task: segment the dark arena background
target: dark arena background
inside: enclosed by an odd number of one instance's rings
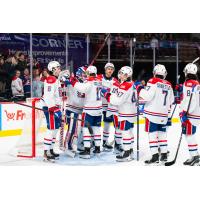
[[[31,77],[31,83],[38,76],[42,77],[49,61],[56,60],[60,62],[63,68],[70,67],[70,71],[74,72],[76,68],[85,65],[89,65],[93,60],[93,64],[98,68],[98,73],[104,73],[104,65],[108,62],[114,63],[116,69],[115,74],[116,76],[118,70],[123,66],[127,65],[134,68],[133,80],[145,80],[145,83],[152,75],[152,70],[154,65],[159,63],[165,65],[168,72],[167,79],[172,82],[173,85],[183,82],[183,68],[188,62],[192,62],[195,58],[199,57],[200,51],[200,34],[182,33],[130,33],[124,34],[116,33],[108,34],[104,33],[78,34],[73,33],[67,34],[56,33],[46,34],[35,33],[33,34],[8,34],[4,33],[0,35],[0,95],[4,100],[12,97],[10,84],[16,70],[19,70],[23,77],[25,67],[29,69]],[[32,92],[26,97],[33,96]],[[31,58],[34,62],[30,62]]]

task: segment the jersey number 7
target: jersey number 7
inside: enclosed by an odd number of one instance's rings
[[[168,93],[168,91],[164,90],[162,92],[164,95],[164,101],[163,105],[165,106],[166,105],[166,101]]]

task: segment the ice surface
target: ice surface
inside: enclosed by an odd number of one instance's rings
[[[135,160],[130,162],[122,163],[116,162],[115,158],[115,154],[112,152],[102,152],[99,158],[94,156],[90,159],[82,159],[77,156],[74,158],[67,157],[64,153],[61,154],[60,159],[55,162],[57,163],[47,163],[42,161],[42,154],[43,150],[42,146],[39,146],[39,154],[35,159],[20,158],[10,155],[10,151],[16,143],[20,136],[6,137],[0,138],[0,165],[12,165],[16,166],[20,165],[42,165],[46,166],[50,165],[52,166],[56,165],[65,166],[65,165],[70,166],[118,166],[122,165],[131,166],[141,166],[145,165],[143,160],[149,159],[151,155],[148,143],[148,134],[144,130],[144,125],[140,125],[140,160],[139,162]],[[168,132],[168,148],[170,152],[169,157],[170,162],[174,157],[181,131],[180,123],[173,123],[171,127],[169,127]],[[186,142],[184,136],[183,137],[176,165],[184,166],[182,164],[189,156]],[[196,137],[197,141],[200,146],[200,131],[198,127]],[[135,145],[134,143],[135,157],[136,155],[136,125],[134,129],[135,133]],[[114,132],[114,127],[111,131]]]

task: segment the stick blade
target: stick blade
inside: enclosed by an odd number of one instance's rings
[[[170,162],[166,162],[165,165],[166,166],[170,166],[175,164],[175,161],[174,160]]]

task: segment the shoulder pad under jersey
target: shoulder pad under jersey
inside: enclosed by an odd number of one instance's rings
[[[55,83],[57,79],[55,78],[57,77],[51,76],[50,76],[46,78],[46,82],[49,84],[51,84]]]
[[[169,81],[158,78],[154,77],[152,78],[147,82],[151,84],[161,83],[166,84],[171,86],[171,83]]]
[[[120,84],[119,88],[123,90],[127,90],[126,91],[130,89],[131,86],[132,88],[133,82],[122,82],[124,83]]]
[[[184,82],[184,86],[187,87],[192,87],[197,85],[200,83],[196,80],[188,80]]]

